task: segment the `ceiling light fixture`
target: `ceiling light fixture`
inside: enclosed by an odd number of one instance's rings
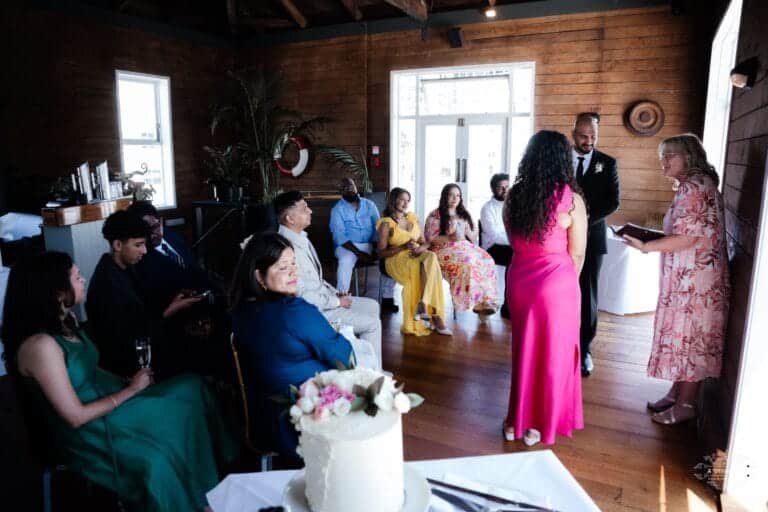
[[[495,18],[497,13],[496,12],[495,8],[491,7],[490,7],[486,9],[484,13],[487,19],[488,18]]]

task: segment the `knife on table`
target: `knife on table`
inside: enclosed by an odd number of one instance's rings
[[[526,509],[533,511],[552,512],[559,512],[557,510],[533,504],[511,500],[491,494],[482,492],[437,480],[431,478],[427,478],[428,482],[434,485],[438,485],[453,490],[478,496],[502,505],[509,505]],[[433,486],[433,491],[435,490]]]
[[[482,512],[484,507],[478,503],[439,489],[433,488],[430,491],[435,495],[442,499],[466,512]]]

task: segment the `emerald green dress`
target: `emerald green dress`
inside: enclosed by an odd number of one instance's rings
[[[41,412],[61,460],[70,468],[96,483],[116,492],[121,499],[148,511],[197,511],[208,505],[204,495],[218,483],[217,461],[229,460],[236,455],[236,446],[222,422],[213,396],[204,381],[199,376],[183,375],[148,387],[106,415],[75,428],[70,427],[53,408],[34,378],[24,378],[32,410]],[[97,367],[99,354],[92,342],[81,332],[81,341],[73,342],[58,336],[53,337],[63,350],[68,373],[73,387],[81,402],[87,403],[116,392],[126,386],[120,378]]]

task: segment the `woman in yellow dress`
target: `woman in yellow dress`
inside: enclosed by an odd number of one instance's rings
[[[427,335],[432,327],[439,334],[450,336],[454,333],[446,327],[444,320],[445,315],[441,272],[437,256],[429,250],[429,243],[425,241],[420,228],[420,223],[415,213],[407,211],[411,196],[407,190],[396,187],[389,194],[383,216],[377,223],[378,237],[378,255],[385,260],[385,269],[390,276],[403,286],[402,296],[404,321],[401,330],[404,334]],[[429,328],[421,320],[430,321]]]

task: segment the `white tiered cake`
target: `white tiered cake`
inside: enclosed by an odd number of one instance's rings
[[[396,388],[392,379],[372,370],[360,368],[352,370],[324,372],[302,384],[297,404],[291,408],[291,417],[300,433],[298,450],[305,460],[306,497],[312,512],[397,512],[403,507],[404,497],[402,431],[401,414],[422,401],[417,395],[407,395]]]

